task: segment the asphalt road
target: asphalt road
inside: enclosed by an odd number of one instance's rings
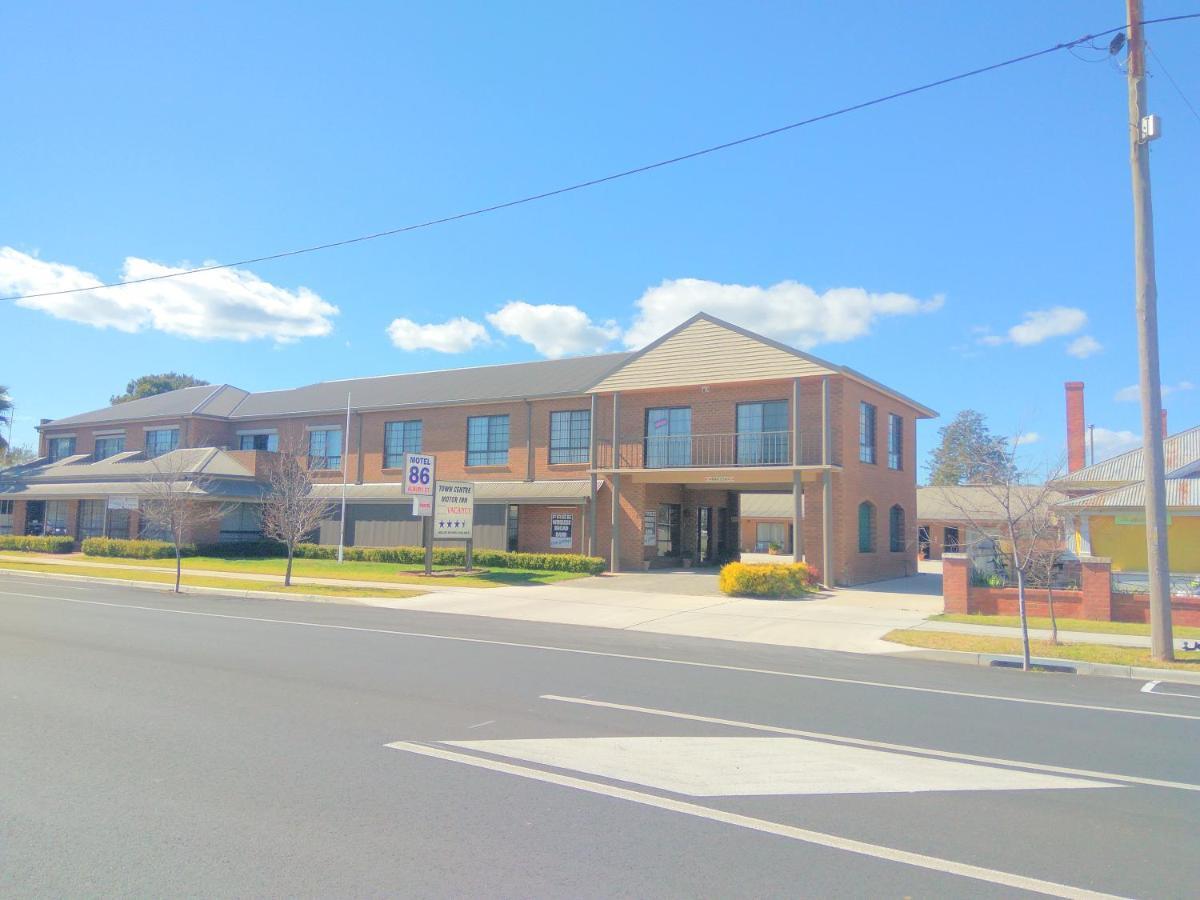
[[[1194,896],[1200,880],[1200,691],[1180,687],[1178,696],[1142,692],[1138,681],[1030,674],[931,663],[352,606],[222,598],[4,576],[0,583],[0,894],[11,896],[896,896]]]

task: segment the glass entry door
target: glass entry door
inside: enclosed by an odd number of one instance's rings
[[[678,557],[680,553],[680,540],[681,506],[677,504],[661,504],[658,508],[656,523],[656,555],[660,557]]]
[[[714,546],[713,521],[713,507],[700,507],[697,511],[697,564],[704,564],[712,562]]]

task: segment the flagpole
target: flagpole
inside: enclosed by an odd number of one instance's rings
[[[347,397],[345,429],[343,434],[342,449],[342,459],[343,477],[341,497],[341,509],[339,539],[337,558],[339,564],[343,562],[347,496],[349,436],[350,423],[351,396],[348,391]]]

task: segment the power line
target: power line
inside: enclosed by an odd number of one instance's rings
[[[1147,43],[1146,46],[1150,53],[1154,58],[1163,74],[1164,74],[1199,123],[1200,121],[1200,114],[1189,98],[1168,71],[1151,44]]]
[[[239,267],[356,244],[462,220],[586,189],[733,148],[878,105],[1075,47],[1126,29],[1126,24],[1036,51],[854,104],[774,128],[666,159],[539,193],[434,219],[358,236],[221,264],[216,264],[118,282],[5,297],[0,299],[15,301],[73,294],[108,288],[115,288]],[[1141,21],[1145,25],[1200,18],[1199,12]]]

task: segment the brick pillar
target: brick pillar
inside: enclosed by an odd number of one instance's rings
[[[1091,620],[1112,621],[1111,584],[1111,560],[1107,558],[1085,557],[1080,559],[1081,573],[1082,617]]]
[[[969,596],[970,584],[970,562],[967,554],[950,553],[943,555],[943,592],[945,613],[966,614],[970,612]]]
[[[26,509],[27,501],[21,500],[15,500],[13,507],[12,532],[13,535],[22,536],[25,534],[26,524]]]
[[[1084,395],[1084,382],[1065,382],[1066,398],[1066,423],[1069,473],[1083,468],[1086,464]]]

